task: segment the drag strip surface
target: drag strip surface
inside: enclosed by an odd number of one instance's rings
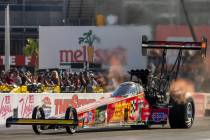
[[[27,126],[16,126],[6,129],[8,128],[1,127],[0,130],[0,140],[55,140],[210,140],[210,117],[208,118],[196,119],[194,124],[192,128],[190,129],[170,129],[169,126],[165,126],[164,128],[160,128],[161,126],[153,128],[146,130],[133,130],[128,127],[120,128],[114,128],[92,129],[85,129],[81,130],[73,135],[70,135],[66,133],[62,130],[56,131],[58,132],[52,131],[44,133],[46,134],[38,135],[34,134],[31,127]]]

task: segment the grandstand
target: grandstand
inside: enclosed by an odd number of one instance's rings
[[[140,25],[149,25],[153,27],[159,24],[176,24],[181,25],[186,24],[186,20],[183,14],[183,10],[180,1],[168,0],[123,0],[0,0],[0,18],[4,19],[5,7],[8,4],[10,4],[10,11],[11,33],[11,55],[23,55],[23,47],[25,46],[27,38],[38,38],[38,26],[90,26],[95,25],[95,19],[96,15],[101,14],[105,16],[112,14],[116,15],[118,18],[118,25],[127,25],[131,24]],[[185,0],[185,4],[189,14],[189,17],[193,25],[209,25],[210,21],[208,17],[210,10],[210,1],[206,0]],[[0,55],[4,55],[4,20],[1,20],[0,21]],[[4,66],[0,66],[1,70]]]

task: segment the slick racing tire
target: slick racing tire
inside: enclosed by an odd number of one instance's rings
[[[78,122],[77,113],[76,109],[71,107],[68,107],[65,114],[65,119],[71,119],[75,122],[73,123],[77,122],[76,123]],[[67,133],[72,134],[74,134],[75,133],[77,129],[77,125],[73,125],[71,126],[66,126],[66,129]]]
[[[132,125],[130,126],[131,128],[132,129],[136,130],[141,129],[149,129],[151,127],[148,125]]]
[[[172,99],[171,98],[171,102],[173,106],[170,110],[169,115],[169,123],[171,128],[189,128],[193,125],[195,113],[195,107],[194,102],[192,98],[193,97],[188,97],[185,102],[186,103],[178,103]]]
[[[32,119],[45,119],[45,116],[43,108],[42,108],[38,106],[36,106],[33,110],[32,115]],[[42,132],[43,128],[43,126],[39,125],[32,125],[33,130],[36,134],[40,134]]]

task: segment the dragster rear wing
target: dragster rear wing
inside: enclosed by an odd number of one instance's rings
[[[168,49],[185,50],[199,50],[201,52],[201,56],[204,57],[206,57],[207,45],[207,39],[204,37],[203,37],[201,42],[185,42],[169,41],[148,41],[147,37],[146,36],[142,36],[142,55],[146,55],[147,53],[147,49]]]

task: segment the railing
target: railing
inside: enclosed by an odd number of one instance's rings
[[[65,9],[69,10],[65,13],[67,13],[67,24],[74,26],[78,26],[93,25],[95,10],[94,0],[69,0],[68,4],[68,8]]]

